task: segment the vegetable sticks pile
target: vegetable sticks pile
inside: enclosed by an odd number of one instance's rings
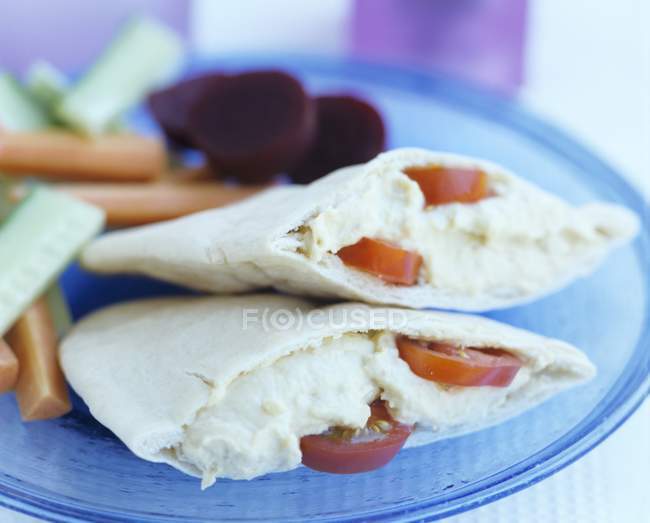
[[[169,79],[182,66],[183,46],[178,36],[156,21],[136,17],[126,25],[92,67],[74,83],[48,62],[36,62],[22,83],[10,74],[0,70],[0,268],[0,394],[14,390],[22,418],[27,421],[57,418],[72,409],[67,388],[58,360],[58,341],[70,325],[68,307],[55,280],[84,245],[105,223],[110,227],[124,227],[165,220],[240,200],[256,192],[260,187],[237,187],[218,182],[214,174],[205,168],[171,169],[165,144],[161,139],[128,131],[123,115],[142,101],[150,91]]]

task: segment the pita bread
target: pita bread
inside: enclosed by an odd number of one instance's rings
[[[416,308],[431,307],[470,311],[491,310],[528,302],[561,288],[579,276],[589,274],[610,250],[630,240],[638,230],[637,216],[622,207],[601,203],[588,204],[576,208],[487,161],[416,149],[401,149],[383,154],[365,165],[341,169],[310,185],[275,188],[237,204],[162,223],[108,234],[92,242],[82,254],[82,264],[93,271],[140,273],[212,293],[238,293],[272,287],[293,294],[336,298]],[[335,253],[342,247],[356,243],[364,236],[394,242],[423,256],[424,261],[418,284],[410,286],[388,284],[375,276],[344,265]],[[408,166],[432,165],[479,168],[488,174],[492,196],[473,204],[449,204],[425,208],[420,186],[401,172]]]
[[[317,309],[305,300],[279,295],[254,295],[246,296],[153,299],[122,304],[99,311],[77,324],[61,345],[61,363],[69,383],[86,402],[95,418],[115,433],[136,455],[147,460],[167,463],[190,474],[203,477],[207,486],[217,477],[250,478],[265,473],[296,468],[300,463],[299,437],[308,433],[319,433],[342,420],[355,420],[363,427],[368,414],[367,405],[379,393],[398,420],[418,425],[407,446],[419,445],[493,425],[534,406],[556,393],[591,378],[596,370],[583,353],[566,343],[537,335],[481,317],[457,314],[374,307],[353,302]],[[445,341],[467,347],[505,348],[525,362],[510,387],[444,387],[414,375],[393,346],[396,333],[427,340]],[[199,463],[197,456],[209,455],[210,466]],[[230,440],[214,442],[228,433],[237,435]],[[251,386],[260,394],[246,396]],[[221,430],[215,424],[217,419],[224,421]],[[215,459],[217,446],[224,454]],[[253,419],[255,428],[246,428]],[[233,448],[241,442],[243,450]]]

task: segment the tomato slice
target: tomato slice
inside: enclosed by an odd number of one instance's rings
[[[350,474],[370,471],[381,467],[389,462],[403,446],[406,440],[413,430],[413,426],[398,423],[390,416],[383,401],[377,400],[371,406],[371,414],[366,427],[360,434],[352,435],[352,429],[348,430],[337,428],[320,435],[312,435],[301,437],[302,463],[306,466],[317,471],[340,474]]]
[[[412,285],[416,282],[422,262],[422,258],[418,253],[400,248],[388,242],[364,237],[357,243],[340,249],[337,254],[346,265],[371,273],[389,283],[407,285]]]
[[[523,364],[521,360],[505,350],[489,348],[462,348],[444,343],[419,341],[401,335],[397,340],[397,345],[401,358],[406,361],[413,372],[417,375],[425,379],[450,385],[469,386],[484,386],[505,387],[510,384]]]
[[[478,169],[466,168],[453,168],[437,165],[417,166],[407,168],[403,170],[405,174],[418,183],[424,195],[427,206],[446,204],[455,202],[464,203],[474,203],[488,196],[488,178],[485,172]]]

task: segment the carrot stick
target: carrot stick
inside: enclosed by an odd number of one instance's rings
[[[59,131],[39,131],[37,132],[0,132],[0,169],[11,175],[25,175],[51,179],[89,181],[148,181],[158,178],[162,173],[166,164],[166,153],[163,145],[159,140],[132,134],[107,135],[95,137],[86,137]]]
[[[0,338],[0,394],[13,389],[18,378],[19,366],[18,360],[10,348],[3,339]]]
[[[213,182],[219,179],[218,178],[217,174],[204,164],[200,166],[192,167],[182,167],[168,171],[162,175],[161,181],[165,183],[184,183],[207,182]]]
[[[65,414],[72,409],[64,377],[58,361],[58,342],[52,318],[44,298],[40,298],[26,310],[9,332],[7,339],[14,350],[20,365],[20,371],[15,390],[21,415],[24,421],[29,421],[56,418]]]
[[[244,199],[264,188],[260,186],[229,186],[215,182],[194,182],[196,183],[120,184],[99,184],[95,183],[81,184],[56,184],[56,188],[82,200],[102,208],[106,213],[106,222],[109,227],[133,226],[167,220],[204,210],[226,205]]]

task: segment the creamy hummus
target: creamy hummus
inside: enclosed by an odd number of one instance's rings
[[[483,420],[507,400],[510,394],[526,386],[544,368],[524,366],[509,387],[444,387],[416,376],[399,356],[393,333],[367,334],[350,334],[327,340],[321,346],[295,352],[268,365],[244,374],[233,381],[215,403],[200,410],[195,419],[186,429],[181,443],[173,449],[178,459],[201,471],[204,487],[210,486],[217,477],[248,479],[273,471],[291,470],[301,463],[300,438],[305,435],[322,433],[332,426],[364,427],[370,414],[369,403],[379,396],[388,401],[391,414],[399,421],[418,424],[434,430],[440,425],[450,426]]]
[[[490,189],[493,195],[473,204],[458,203],[425,207],[423,195],[418,185],[398,169],[389,169],[367,179],[365,190],[353,198],[345,198],[314,216],[296,234],[299,245],[298,250],[314,262],[335,261],[337,251],[366,237],[393,242],[405,249],[418,252],[424,259],[418,283],[449,291],[475,295],[487,292],[512,295],[535,292],[553,285],[561,273],[569,274],[578,261],[583,262],[586,271],[603,256],[605,246],[618,236],[635,227],[628,213],[606,204],[591,204],[576,208],[526,182],[506,173],[488,173]]]

